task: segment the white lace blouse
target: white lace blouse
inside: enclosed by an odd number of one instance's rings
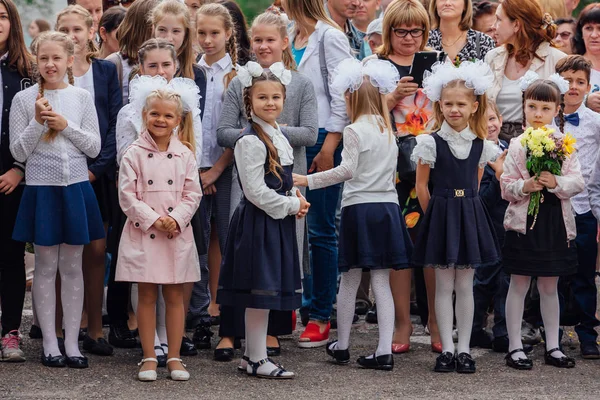
[[[47,126],[39,124],[35,119],[35,104],[38,93],[38,84],[17,93],[13,100],[10,115],[10,151],[18,162],[26,162],[26,184],[33,186],[65,186],[89,180],[87,158],[96,158],[101,148],[101,140],[98,121],[93,98],[88,91],[70,85],[63,89],[45,91],[44,95],[54,111],[66,118],[68,126],[51,141],[46,141],[42,137],[48,130]]]
[[[124,154],[129,147],[139,136],[142,131],[142,111],[130,103],[121,108],[117,116],[116,131],[117,163],[120,164]],[[195,153],[197,165],[200,166],[202,154],[202,126],[199,109],[196,108],[192,110],[193,116],[193,127],[195,140],[196,144]]]
[[[288,216],[297,214],[300,207],[300,201],[295,194],[295,190],[292,190],[293,196],[283,196],[267,186],[265,180],[265,162],[267,155],[266,145],[256,135],[246,135],[237,141],[234,150],[234,154],[239,177],[245,197],[253,204],[262,210],[273,219],[282,219]],[[274,128],[255,116],[253,120],[261,126],[269,136],[278,152],[281,165],[288,166],[293,164],[293,149],[278,127]]]
[[[476,134],[471,131],[469,126],[460,132],[457,132],[444,122],[437,134],[448,143],[450,149],[454,157],[461,160],[468,158],[471,150],[473,140],[477,138]],[[418,163],[426,164],[433,168],[435,167],[436,155],[437,157],[435,140],[430,134],[423,134],[416,137],[417,143],[411,156],[412,161]],[[487,162],[495,160],[501,152],[500,148],[495,144],[489,140],[485,140],[482,153],[479,162],[479,167],[484,168],[487,164]]]

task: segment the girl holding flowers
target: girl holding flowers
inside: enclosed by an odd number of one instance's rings
[[[557,285],[559,277],[577,272],[577,253],[574,240],[576,236],[575,222],[569,199],[583,190],[584,182],[577,157],[574,151],[574,139],[569,135],[563,135],[564,119],[561,104],[563,95],[569,88],[568,83],[556,74],[545,80],[538,79],[535,73],[529,72],[520,80],[523,93],[523,111],[528,127],[524,133],[511,141],[501,178],[502,196],[510,203],[505,216],[504,225],[507,230],[503,254],[504,265],[511,278],[506,304],[506,316],[509,339],[509,352],[506,358],[506,364],[514,369],[530,370],[534,365],[523,352],[521,340],[521,322],[523,315],[525,297],[529,288],[532,276],[536,276],[542,317],[546,333],[545,363],[562,368],[573,368],[576,362],[559,349],[559,303]],[[559,131],[551,126],[558,115]]]

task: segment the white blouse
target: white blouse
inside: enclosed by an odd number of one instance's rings
[[[262,210],[273,219],[283,219],[288,216],[297,214],[300,207],[300,201],[292,189],[292,196],[285,196],[268,187],[265,181],[265,162],[267,155],[267,149],[264,143],[255,135],[246,135],[237,141],[234,149],[234,153],[238,174],[245,197],[253,204]],[[275,129],[255,116],[253,120],[261,126],[269,136],[278,152],[281,164],[286,166],[293,164],[293,151],[284,135],[280,132],[279,128]],[[265,129],[264,125],[268,125],[271,129]]]
[[[94,81],[93,68],[91,64],[90,65],[88,71],[83,75],[79,77],[74,76],[74,86],[87,90],[91,94],[94,99],[95,97]]]
[[[468,125],[465,129],[460,132],[456,132],[445,120],[437,133],[441,138],[447,142],[452,153],[457,159],[464,160],[468,158],[472,147],[472,143],[477,137],[470,129]],[[436,155],[437,157],[435,140],[430,134],[423,134],[416,137],[417,143],[411,156],[412,161],[418,163],[426,164],[433,168],[435,167]],[[494,160],[501,152],[500,148],[494,143],[488,140],[484,140],[483,150],[479,162],[479,168],[484,168],[488,161]]]
[[[13,99],[10,115],[10,151],[18,162],[26,162],[26,185],[39,186],[66,186],[88,180],[87,157],[96,158],[101,150],[101,140],[97,115],[92,96],[86,90],[69,85],[64,89],[44,91],[44,95],[55,112],[63,116],[67,121],[68,126],[51,141],[46,141],[42,137],[48,130],[47,126],[38,123],[35,119],[35,104],[38,93],[37,83],[28,89],[18,92]]]

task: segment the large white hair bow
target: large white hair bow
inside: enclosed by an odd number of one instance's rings
[[[392,64],[387,61],[375,59],[363,63],[354,58],[349,58],[340,62],[334,73],[335,78],[333,79],[332,88],[340,93],[344,93],[348,90],[353,93],[360,88],[364,81],[364,77],[368,77],[372,85],[379,89],[379,93],[386,94],[394,91],[400,78],[398,71]]]
[[[527,71],[525,75],[519,79],[519,85],[522,91],[526,91],[532,83],[542,78],[535,72],[531,71]],[[555,73],[546,78],[556,84],[561,94],[565,94],[569,89],[569,82],[557,73]]]
[[[165,89],[179,95],[182,101],[185,112],[189,112],[197,108],[201,97],[199,88],[193,80],[186,78],[176,77],[169,82],[161,76],[157,76],[137,75],[130,83],[129,95],[130,103],[137,109],[141,110],[145,106],[147,97],[155,90],[160,89]]]
[[[432,71],[425,71],[423,82],[423,91],[431,101],[440,101],[442,90],[451,82],[457,80],[464,81],[467,88],[473,89],[476,95],[482,95],[493,85],[494,79],[491,69],[485,62],[481,61],[472,62],[464,61],[457,68],[451,62],[435,63],[432,67]]]
[[[244,88],[252,86],[252,81],[263,74],[264,70],[258,63],[251,61],[244,66],[237,66],[237,75]],[[283,85],[287,86],[292,81],[292,73],[288,70],[282,62],[276,62],[268,68],[280,81]]]
[[[175,77],[166,85],[166,89],[171,91],[179,95],[181,99],[183,104],[184,112],[189,112],[197,108],[198,108],[200,99],[201,97],[200,93],[200,89],[192,79],[180,77]]]

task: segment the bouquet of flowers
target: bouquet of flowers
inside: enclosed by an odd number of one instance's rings
[[[554,175],[561,175],[562,164],[575,150],[574,145],[576,141],[574,137],[567,133],[564,137],[554,136],[555,130],[544,127],[536,129],[530,127],[524,132],[521,143],[526,152],[526,162],[527,170],[538,178],[543,171],[547,171]],[[528,209],[528,215],[534,216],[534,221],[530,229],[533,229],[539,212],[540,203],[543,202],[543,196],[541,192],[533,192],[530,196],[530,201]]]

